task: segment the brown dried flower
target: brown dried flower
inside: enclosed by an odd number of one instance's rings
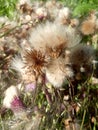
[[[85,35],[93,34],[95,32],[96,24],[96,17],[95,12],[91,12],[89,17],[84,21],[83,22],[81,26],[81,32]]]
[[[29,4],[25,3],[21,5],[20,4],[20,9],[22,13],[24,13],[31,14],[33,10],[31,6]]]
[[[89,77],[92,73],[93,69],[93,67],[92,63],[94,59],[94,52],[92,48],[92,47],[85,45],[79,44],[81,45],[79,45],[74,48],[73,49],[70,56],[70,61],[73,67],[75,73],[75,77],[77,80],[81,80],[81,79]]]
[[[94,55],[93,48],[90,46],[85,45],[81,44],[79,45],[78,45],[72,49],[74,50],[71,51],[71,55],[70,58],[71,56],[70,60],[71,58],[71,63],[74,64],[80,65],[85,64],[91,63],[94,57]]]
[[[24,55],[24,60],[25,66],[30,70],[28,71],[32,71],[35,75],[36,73],[36,76],[43,73],[45,65],[46,66],[48,62],[46,59],[46,56],[45,55],[40,52],[42,51],[38,51],[33,49],[34,50],[26,51]]]

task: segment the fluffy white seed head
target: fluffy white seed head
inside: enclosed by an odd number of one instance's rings
[[[14,86],[12,86],[8,88],[5,92],[5,96],[3,102],[3,106],[5,106],[7,108],[11,108],[11,103],[16,95],[17,98],[19,95],[19,93],[18,89]]]
[[[52,1],[47,1],[45,5],[45,6],[47,10],[51,20],[53,20],[57,17],[59,10],[59,3],[54,0],[50,0]]]
[[[66,34],[67,32],[66,36],[68,39],[68,48],[74,47],[75,46],[80,43],[81,39],[81,37],[78,31],[74,28],[70,27],[66,27]]]
[[[46,22],[46,24],[42,24],[38,26],[36,27],[38,28],[33,29],[33,32],[32,30],[30,36],[29,40],[31,45],[34,49],[39,50],[45,52],[46,52],[46,47],[48,47],[53,48],[62,44],[64,44],[65,47],[71,47],[79,43],[81,39],[80,36],[76,31],[76,30],[70,27],[67,27],[63,25],[55,24],[57,23]]]
[[[60,9],[58,14],[55,20],[55,22],[59,23],[60,24],[67,24],[67,20],[69,19],[71,12],[69,8],[68,7],[64,7]]]
[[[81,32],[85,35],[93,34],[95,32],[96,24],[96,18],[97,18],[95,14],[95,12],[91,12],[89,17],[85,20],[83,22],[81,26]]]
[[[59,60],[56,60],[52,62],[46,70],[46,76],[49,82],[55,87],[61,87],[65,79],[65,74],[61,69],[61,67],[58,61]]]
[[[11,65],[12,69],[16,70],[19,74],[19,75],[24,82],[25,80],[25,83],[28,83],[35,82],[35,77],[32,73],[30,70],[29,72],[27,67],[29,66],[24,63],[24,59],[23,57],[23,62],[20,56],[16,56],[12,61]]]
[[[81,32],[85,35],[93,34],[95,32],[95,28],[96,24],[95,21],[89,20],[87,20],[83,22],[81,28]]]
[[[60,58],[57,59],[52,61],[48,67],[47,66],[46,73],[46,77],[51,84],[55,87],[60,88],[58,87],[62,87],[63,84],[67,77],[72,77],[73,75],[73,73],[70,67],[66,67],[64,63],[64,59]]]
[[[68,18],[69,18],[71,12],[69,8],[67,7],[63,7],[65,8],[60,9],[59,14],[61,18],[62,16]]]

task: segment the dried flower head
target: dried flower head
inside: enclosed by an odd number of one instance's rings
[[[69,48],[73,46],[74,46],[80,42],[81,38],[79,33],[74,29],[73,28],[58,24],[49,22],[46,22],[46,24],[42,24],[38,26],[34,29],[33,30],[30,35],[29,42],[30,40],[30,44],[34,49],[39,51],[39,49],[42,53],[46,53],[48,55],[49,52],[49,55],[53,53],[56,53],[53,55],[57,55],[57,57],[59,56],[61,52],[63,52],[64,49],[68,47]]]
[[[56,22],[60,24],[65,24],[63,25],[69,24],[69,19],[71,11],[70,10],[68,7],[64,7],[60,9],[56,18],[55,21]]]
[[[28,69],[30,71],[36,75],[34,76],[38,76],[38,75],[43,73],[44,69],[44,68],[47,64],[48,62],[45,55],[40,52],[42,51],[38,51],[33,49],[32,50],[26,51],[24,55],[24,61],[25,65]]]
[[[75,78],[78,80],[80,80],[84,78],[85,79],[91,75],[92,73],[93,68],[92,63],[92,62],[94,59],[94,52],[92,48],[92,47],[85,45],[79,44],[81,45],[79,45],[72,49],[74,50],[71,51],[70,60],[71,64],[72,64],[75,75]]]
[[[96,24],[96,17],[95,12],[91,12],[89,17],[85,20],[83,22],[81,26],[81,32],[85,35],[93,34],[95,32]]]
[[[15,115],[17,116],[21,114],[25,113],[26,108],[25,107],[21,100],[20,101],[19,94],[20,96],[18,89],[17,90],[16,86],[12,86],[8,88],[5,92],[5,96],[3,102],[3,106],[12,110]]]
[[[19,92],[17,88],[13,86],[9,87],[5,92],[5,97],[3,101],[3,105],[8,108],[11,108],[11,102],[13,101],[14,97],[19,97]]]
[[[49,15],[49,19],[52,20],[54,20],[56,18],[59,11],[60,6],[63,6],[61,5],[57,2],[54,0],[49,0],[51,1],[47,1],[45,5],[46,8]]]
[[[25,3],[20,5],[20,9],[22,13],[31,14],[33,10],[31,6],[29,5],[31,4]]]
[[[46,77],[47,79],[53,86],[59,88],[57,87],[62,87],[63,84],[66,79],[66,78],[71,77],[73,76],[73,72],[71,68],[67,66],[65,66],[64,59],[62,58],[57,58],[59,59],[52,60],[48,66],[47,65],[46,72]]]
[[[81,28],[81,32],[85,35],[93,34],[95,30],[95,22],[90,20],[86,20],[88,21],[84,21],[82,24]]]
[[[74,64],[79,65],[92,63],[92,61],[94,58],[94,51],[92,47],[87,45],[80,44],[78,45],[72,49],[70,59],[72,64]]]

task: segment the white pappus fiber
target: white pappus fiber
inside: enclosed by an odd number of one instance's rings
[[[14,57],[11,64],[11,68],[15,70],[19,73],[19,76],[21,76],[22,79],[25,81],[25,83],[35,82],[35,76],[32,74],[32,72],[28,71],[28,68],[27,68],[28,66],[25,65],[23,56],[22,56],[22,58],[20,56],[17,56],[15,58]],[[24,55],[23,53],[22,55]],[[23,58],[23,59],[22,58]]]
[[[11,67],[15,70],[20,73],[21,73],[25,70],[23,70],[24,64],[20,56],[16,56],[15,59],[14,57],[11,63]]]
[[[55,87],[60,88],[58,87],[62,87],[63,84],[67,77],[72,77],[73,76],[73,72],[71,68],[70,67],[66,67],[64,64],[64,60],[61,58],[59,58],[53,61],[51,62],[53,63],[49,63],[51,64],[47,67],[46,72],[46,77],[51,84]]]
[[[60,46],[62,44],[64,44],[65,49],[67,47],[71,47],[79,43],[81,39],[80,35],[76,32],[76,30],[70,27],[69,27],[62,25],[54,23],[48,22],[44,23],[46,24],[42,24],[38,26],[30,32],[30,36],[29,40],[32,47],[34,47],[34,49],[44,51],[42,52],[46,52],[46,47],[55,48],[53,47]]]

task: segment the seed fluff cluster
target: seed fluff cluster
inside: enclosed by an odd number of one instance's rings
[[[30,34],[28,41],[29,41],[29,48],[27,49],[24,47],[21,54],[21,57],[16,57],[12,62],[12,67],[19,72],[19,73],[24,81],[24,82],[29,83],[35,83],[40,80],[39,79],[43,81],[43,76],[55,87],[62,87],[63,84],[66,80],[74,77],[74,70],[73,66],[76,65],[79,67],[86,63],[87,60],[88,64],[90,63],[93,58],[90,57],[93,57],[93,49],[90,47],[86,45],[85,46],[80,44],[81,38],[80,33],[76,30],[78,29],[69,26],[63,25],[53,22],[45,22],[47,23],[40,24],[35,28],[31,30],[30,30],[29,34]],[[66,51],[67,53],[69,50],[69,54],[66,55]]]
[[[98,47],[98,34],[96,33],[98,30],[98,19],[96,11],[91,11],[87,17],[79,18],[73,17],[72,10],[55,0],[45,1],[47,2],[40,2],[36,1],[31,3],[31,0],[21,0],[18,2],[17,9],[19,13],[18,21],[12,22],[5,18],[0,17],[0,21],[3,27],[4,22],[3,32],[1,27],[2,38],[0,42],[4,45],[8,45],[8,47],[3,48],[1,45],[0,50],[7,52],[1,55],[0,54],[1,63],[3,63],[1,59],[4,59],[4,71],[11,76],[14,69],[17,73],[15,73],[15,80],[9,79],[11,81],[10,86],[5,92],[3,103],[4,108],[11,109],[15,116],[23,117],[24,121],[24,116],[28,117],[31,116],[31,121],[24,124],[24,128],[26,124],[26,130],[30,130],[33,129],[37,130],[39,126],[43,123],[44,129],[48,129],[44,126],[49,123],[49,129],[53,129],[56,122],[58,123],[57,120],[61,122],[66,118],[72,118],[72,120],[64,120],[65,129],[70,129],[68,128],[71,124],[70,130],[73,126],[75,124],[76,129],[80,129],[80,123],[79,126],[76,118],[79,113],[80,108],[82,105],[82,100],[84,100],[85,96],[89,96],[89,94],[86,95],[87,88],[84,87],[86,83],[87,79],[91,78],[94,72],[94,64],[98,63],[95,59],[94,50],[91,45],[93,44]],[[15,86],[11,83],[15,84],[14,81],[18,82],[21,86],[15,85]],[[27,107],[23,104],[20,97],[24,96],[23,100]],[[15,52],[12,55],[11,53],[10,45]],[[9,66],[5,66],[7,58],[9,61]],[[31,112],[35,112],[33,113],[28,113],[26,108],[30,108]],[[46,122],[51,119],[54,124]],[[10,34],[5,35],[7,30]],[[78,90],[78,86],[82,88]],[[93,77],[92,80],[96,80]],[[77,112],[77,106],[79,110]],[[10,32],[11,28],[13,31]],[[91,98],[93,102],[93,98],[89,97]],[[34,118],[33,114],[36,116]],[[17,45],[17,48],[14,46]],[[9,74],[9,70],[11,70]],[[81,85],[79,84],[84,83]],[[59,116],[62,115],[62,117]]]

